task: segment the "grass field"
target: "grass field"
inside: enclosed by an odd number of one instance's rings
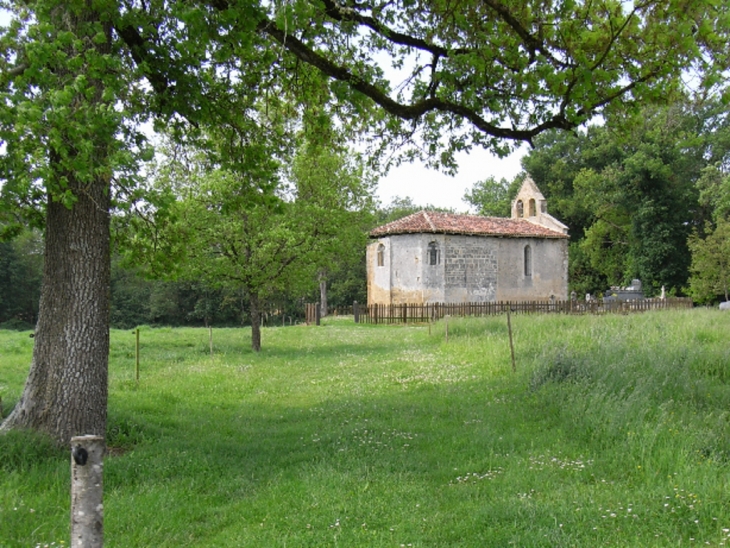
[[[112,331],[108,443],[113,448],[105,463],[105,546],[110,547],[560,547],[730,546],[730,314],[706,309],[607,317],[513,316],[517,372],[512,371],[505,317],[450,320],[447,344],[442,321],[432,327],[355,325],[350,318],[326,319],[322,327],[265,328],[261,354],[251,353],[248,329],[214,329],[215,356],[209,354],[207,329],[141,328],[141,380],[134,381],[134,335],[128,331]],[[0,437],[0,547],[68,546],[69,522],[69,458],[34,435],[14,433]],[[22,390],[33,344],[27,333],[0,331],[0,391],[6,415]]]

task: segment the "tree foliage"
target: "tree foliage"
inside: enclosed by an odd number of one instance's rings
[[[280,294],[305,295],[316,281],[320,272],[349,266],[348,255],[364,247],[365,231],[368,225],[371,206],[370,186],[360,161],[307,140],[299,149],[286,170],[270,156],[266,164],[254,155],[252,167],[242,172],[213,166],[194,153],[185,159],[169,158],[156,187],[165,196],[174,195],[174,200],[163,200],[164,207],[153,211],[154,220],[132,219],[137,228],[126,244],[136,263],[144,259],[152,267],[151,274],[168,278],[202,282],[214,290],[241,291],[247,303],[247,309],[252,328],[252,347],[258,351],[261,345],[260,328],[262,310],[272,298]],[[240,151],[246,157],[248,149]],[[173,263],[166,259],[175,256]]]
[[[38,305],[43,264],[43,244],[40,232],[36,230],[24,230],[12,241],[4,242],[0,241],[0,325],[8,328],[12,326],[31,328],[35,325],[38,313]]]
[[[463,198],[464,201],[474,208],[479,215],[499,217],[509,217],[511,214],[511,204],[519,191],[520,186],[524,179],[524,174],[520,174],[511,181],[511,182],[503,178],[498,181],[491,176],[484,180],[474,183],[471,189],[466,192]]]
[[[730,155],[726,137],[729,133],[727,119],[716,99],[680,102],[666,107],[645,107],[640,117],[634,118],[629,126],[609,120],[606,125],[591,127],[575,134],[547,134],[538,138],[536,147],[523,161],[523,166],[534,178],[549,200],[550,211],[570,227],[570,277],[572,287],[580,293],[601,290],[610,285],[627,285],[632,278],[640,278],[649,294],[656,293],[662,285],[674,293],[686,286],[691,256],[686,242],[693,228],[703,226],[709,210],[700,197],[702,189],[716,200],[721,200],[721,193],[710,189],[708,167],[727,160]]]
[[[700,192],[700,206],[705,207],[708,212],[708,219],[704,226],[697,227],[690,236],[688,243],[692,256],[688,291],[693,298],[699,302],[712,302],[722,295],[727,302],[730,283],[730,181],[728,157],[704,168],[697,185]],[[722,131],[719,135],[715,134],[715,141],[722,137]]]
[[[688,244],[692,253],[691,274],[689,281],[689,294],[697,301],[702,303],[714,301],[719,295],[723,296],[725,301],[729,301],[730,277],[730,221],[725,218],[721,218],[713,230],[708,230],[707,237],[700,239],[696,231],[690,236]]]

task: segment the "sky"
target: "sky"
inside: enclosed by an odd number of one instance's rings
[[[410,197],[415,204],[423,206],[431,205],[453,209],[462,213],[469,212],[469,205],[462,200],[465,193],[475,183],[493,175],[499,181],[502,177],[510,180],[521,171],[520,159],[528,152],[528,146],[524,145],[503,160],[482,149],[475,149],[468,153],[457,153],[459,172],[453,177],[426,167],[420,163],[405,164],[391,169],[386,177],[380,179],[376,194],[382,205],[387,206],[394,197]]]

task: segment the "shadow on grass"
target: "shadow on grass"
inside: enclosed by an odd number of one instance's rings
[[[174,412],[159,420],[131,407],[114,411],[110,418],[110,431],[117,434],[109,441],[131,449],[121,457],[112,460],[107,468],[107,485],[114,489],[173,481],[197,486],[208,495],[216,493],[222,497],[250,495],[276,478],[311,474],[317,468],[348,473],[369,470],[368,474],[423,476],[425,481],[446,484],[454,474],[454,462],[486,463],[486,456],[521,451],[543,442],[551,445],[559,441],[553,436],[541,436],[546,417],[540,417],[531,435],[514,431],[514,421],[521,421],[529,429],[529,408],[506,394],[485,402],[483,385],[467,382],[438,387],[428,385],[383,397],[368,397],[326,401],[313,407],[292,407],[276,400],[269,404],[218,405],[212,393],[208,402],[176,402]]]
[[[29,431],[9,431],[0,433],[0,470],[8,473],[13,471],[22,473],[32,468],[43,467],[49,464],[53,466],[60,460],[69,458],[67,450],[57,447],[49,437],[37,432]]]

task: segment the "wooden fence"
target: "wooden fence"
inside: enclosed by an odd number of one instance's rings
[[[356,315],[356,311],[358,310],[358,304],[354,303],[353,305],[333,307],[328,307],[327,316],[331,317],[344,316],[351,316]],[[304,303],[305,311],[305,321],[308,325],[317,324],[317,310],[320,306],[319,303]],[[361,304],[359,308],[363,308]]]
[[[502,314],[509,311],[514,314],[560,313],[567,314],[586,314],[631,313],[664,309],[693,308],[693,301],[689,298],[669,298],[665,299],[647,299],[627,301],[605,301],[599,300],[590,302],[572,301],[546,301],[458,303],[410,304],[384,305],[358,305],[359,321],[363,323],[392,323],[425,322],[437,320],[447,316],[486,316]]]

